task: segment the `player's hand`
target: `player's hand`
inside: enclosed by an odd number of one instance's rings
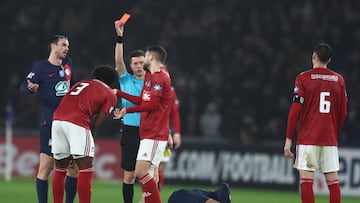
[[[124,25],[119,21],[121,20],[117,20],[113,23],[115,24],[115,29],[118,37],[119,36],[123,36],[124,29]]]
[[[119,119],[125,115],[126,113],[126,108],[121,109],[121,110],[118,108],[117,107],[114,111],[114,115],[113,119]]]
[[[35,83],[33,83],[29,80],[27,80],[27,86],[28,90],[32,92],[36,92],[38,89],[39,85]]]
[[[112,91],[116,96],[117,94],[118,89],[112,89]]]
[[[287,138],[286,139],[284,147],[284,153],[285,157],[287,157],[289,159],[294,158],[294,155],[291,151],[292,140]]]
[[[169,134],[168,138],[167,147],[168,149],[172,149],[173,147],[173,143],[174,145],[173,140],[171,134]]]
[[[174,133],[173,140],[174,144],[174,148],[176,149],[180,147],[181,143],[181,137],[180,133]]]

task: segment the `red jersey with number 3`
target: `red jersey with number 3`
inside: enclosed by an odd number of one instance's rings
[[[297,144],[325,146],[338,146],[338,135],[345,119],[347,111],[347,98],[345,84],[343,77],[340,74],[326,68],[313,68],[313,69],[302,73],[297,76],[294,89],[294,94],[304,98],[304,102],[300,116],[300,124],[298,133]]]
[[[67,121],[83,127],[90,130],[90,121],[92,116],[102,111],[109,115],[112,110],[116,104],[117,100],[116,96],[108,86],[104,83],[98,80],[94,79],[95,80],[84,80],[79,82],[75,84],[63,98],[60,104],[54,113],[53,119],[56,120]]]
[[[167,141],[170,132],[169,127],[169,120],[171,105],[171,82],[169,74],[163,67],[159,71],[152,74],[148,71],[146,72],[145,77],[143,88],[141,94],[142,102],[146,102],[151,101],[153,97],[160,97],[160,103],[158,107],[154,110],[149,111],[141,112],[140,121],[140,135],[141,139],[147,139],[162,140]]]

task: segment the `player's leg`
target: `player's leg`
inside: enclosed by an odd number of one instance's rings
[[[40,149],[39,166],[36,181],[36,186],[38,201],[40,203],[47,203],[48,201],[48,179],[49,175],[53,168],[54,164],[54,160],[52,156],[50,142],[51,132],[51,128],[49,124],[45,124],[40,127]]]
[[[65,134],[64,129],[67,125],[63,126],[64,122],[60,121],[53,121],[52,128],[52,151],[55,161],[55,170],[52,185],[52,191],[53,195],[54,203],[63,203],[64,195],[64,186],[65,188],[64,182],[67,171],[68,166],[71,159],[69,143]]]
[[[314,172],[310,171],[303,170],[299,170],[300,181],[301,193],[302,202],[305,203],[314,203],[314,195],[313,188],[314,176]]]
[[[122,188],[123,197],[124,203],[132,203],[134,194],[135,172],[135,167],[137,154],[140,142],[139,132],[139,128],[134,126],[130,126],[124,125],[123,127],[122,136],[120,141],[121,147],[121,155],[122,159],[121,166],[124,171],[124,176]]]
[[[318,146],[308,145],[298,145],[297,147],[296,154],[296,158],[295,162],[294,167],[298,169],[300,178],[301,197],[303,203],[314,203],[314,194],[313,190],[314,174],[315,169],[318,168],[319,154],[320,151]]]
[[[70,144],[70,152],[74,159],[79,169],[77,184],[77,190],[79,198],[79,203],[91,203],[91,198],[92,178],[94,170],[93,163],[93,159],[95,152],[95,146],[93,137],[90,130],[86,129],[82,127],[71,123],[67,123],[68,127],[65,133]]]
[[[164,174],[166,163],[169,162],[171,154],[171,149],[166,148],[164,151],[162,159],[158,168],[158,175],[159,179],[158,186],[160,191],[162,187],[164,185],[165,179],[165,174]]]
[[[161,202],[160,194],[156,182],[152,176],[148,171],[149,171],[151,164],[157,168],[163,155],[164,150],[166,146],[167,141],[162,141],[146,139],[142,139],[140,143],[135,169],[136,176],[139,177],[139,182],[141,185],[143,192],[145,203],[150,202],[157,203]]]
[[[52,183],[52,187],[53,199],[54,203],[63,203],[64,196],[65,178],[67,171],[67,167],[71,159],[70,155],[69,153],[63,154],[59,153],[55,153],[54,155],[55,161],[55,170]]]
[[[323,147],[322,161],[319,163],[322,163],[321,168],[321,172],[323,172],[325,176],[326,182],[328,186],[330,197],[330,203],[340,203],[341,201],[341,193],[340,186],[338,178],[338,174],[337,172],[339,169],[339,165],[338,148],[334,146],[329,146],[331,147],[325,146],[327,147]]]
[[[79,168],[78,182],[77,187],[79,198],[79,202],[82,203],[89,203],[91,202],[92,190],[92,178],[94,170],[93,163],[92,165],[93,159],[93,157],[86,157],[78,158],[81,156],[74,156],[74,158]]]
[[[68,166],[67,175],[65,181],[65,188],[66,196],[65,203],[73,203],[76,195],[77,189],[77,179],[79,171],[77,165],[73,159],[72,159],[69,164]]]

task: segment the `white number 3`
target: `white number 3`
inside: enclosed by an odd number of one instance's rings
[[[82,90],[86,88],[89,84],[90,83],[81,83],[78,87],[74,88],[77,90],[75,91],[70,92],[70,95],[79,95]]]
[[[330,113],[330,109],[331,105],[330,101],[326,100],[326,97],[330,96],[330,92],[320,92],[320,96],[319,111],[321,113]]]

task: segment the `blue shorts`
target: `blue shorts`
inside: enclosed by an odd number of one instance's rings
[[[44,153],[50,156],[53,156],[51,152],[51,142],[50,144],[51,136],[51,125],[49,124],[42,124],[40,127],[40,153]]]

